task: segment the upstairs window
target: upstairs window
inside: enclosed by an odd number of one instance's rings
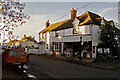
[[[59,35],[59,31],[55,31],[55,37],[58,37]]]
[[[90,34],[90,29],[89,25],[84,25],[86,26],[74,26],[74,34],[84,34],[82,35]]]

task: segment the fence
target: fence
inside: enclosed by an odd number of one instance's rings
[[[29,53],[32,54],[37,54],[41,55],[42,54],[47,54],[51,52],[49,50],[45,50],[33,49],[29,49]]]

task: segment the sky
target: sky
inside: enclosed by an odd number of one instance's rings
[[[119,2],[119,0],[21,0],[19,1],[26,2]]]
[[[46,2],[50,0],[48,0],[45,2],[35,0],[34,2],[31,1],[27,2],[27,1],[25,2],[26,6],[25,5],[24,13],[29,15],[31,16],[29,20],[28,20],[26,24],[23,25],[18,28],[15,29],[14,34],[20,36],[18,37],[23,37],[25,33],[28,36],[34,36],[37,41],[39,41],[38,38],[38,33],[45,28],[45,23],[48,19],[52,25],[52,23],[54,23],[65,20],[65,19],[69,19],[70,17],[70,10],[73,8],[78,9],[77,12],[77,16],[79,16],[86,12],[86,11],[90,11],[95,13],[103,17],[107,20],[113,20],[117,22],[118,22],[118,4],[117,0],[109,0],[109,2],[106,1],[106,2],[87,2],[87,0],[83,0],[86,2],[77,2],[77,0],[74,1],[76,2],[71,2],[73,0],[70,0],[70,2],[56,2],[52,2],[53,0],[50,2]],[[86,6],[85,6],[86,4],[90,4]],[[83,7],[84,6],[86,7]]]

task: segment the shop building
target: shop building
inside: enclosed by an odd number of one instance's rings
[[[45,50],[46,50],[52,53],[52,52],[56,52],[56,54],[67,54],[69,51],[71,56],[75,56],[77,52],[78,53],[81,53],[81,56],[85,58],[96,58],[97,48],[98,45],[100,41],[99,39],[99,35],[98,30],[100,25],[101,27],[101,23],[105,21],[103,17],[99,16],[99,15],[92,12],[88,11],[83,14],[79,16],[77,16],[77,10],[76,10],[72,8],[71,13],[71,18],[60,22],[55,23],[50,25],[49,19],[46,23],[46,28],[43,30],[39,32],[39,42],[43,42],[44,41]]]

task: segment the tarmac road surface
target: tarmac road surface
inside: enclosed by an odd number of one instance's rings
[[[118,77],[118,73],[113,71],[111,71],[100,69],[90,67],[86,66],[80,65],[69,63],[63,61],[57,60],[52,60],[50,59],[45,56],[42,56],[32,55],[31,54],[30,59],[29,65],[32,66],[33,70],[34,70],[34,69],[38,71],[36,72],[43,72],[43,73],[48,75],[54,78],[116,78]]]
[[[2,76],[2,49],[0,49],[0,80],[1,80]]]
[[[20,66],[18,67],[14,67],[13,69],[13,67],[9,69],[5,69],[5,66],[3,69],[3,76],[2,74],[3,79],[7,79],[7,78],[11,80],[11,78],[15,78],[16,79],[18,78],[22,80],[24,80],[20,78],[25,78],[29,80],[30,79],[40,80],[41,78],[45,78],[50,79],[48,78],[55,79],[60,79],[71,78],[84,79],[82,78],[88,79],[92,78],[93,79],[99,79],[97,78],[107,80],[108,77],[110,79],[108,80],[113,80],[117,79],[119,75],[118,74],[117,72],[111,71],[100,69],[95,68],[82,65],[80,65],[69,63],[64,61],[51,59],[47,58],[47,56],[30,55],[28,64],[25,65],[23,70],[22,68],[21,70]]]

